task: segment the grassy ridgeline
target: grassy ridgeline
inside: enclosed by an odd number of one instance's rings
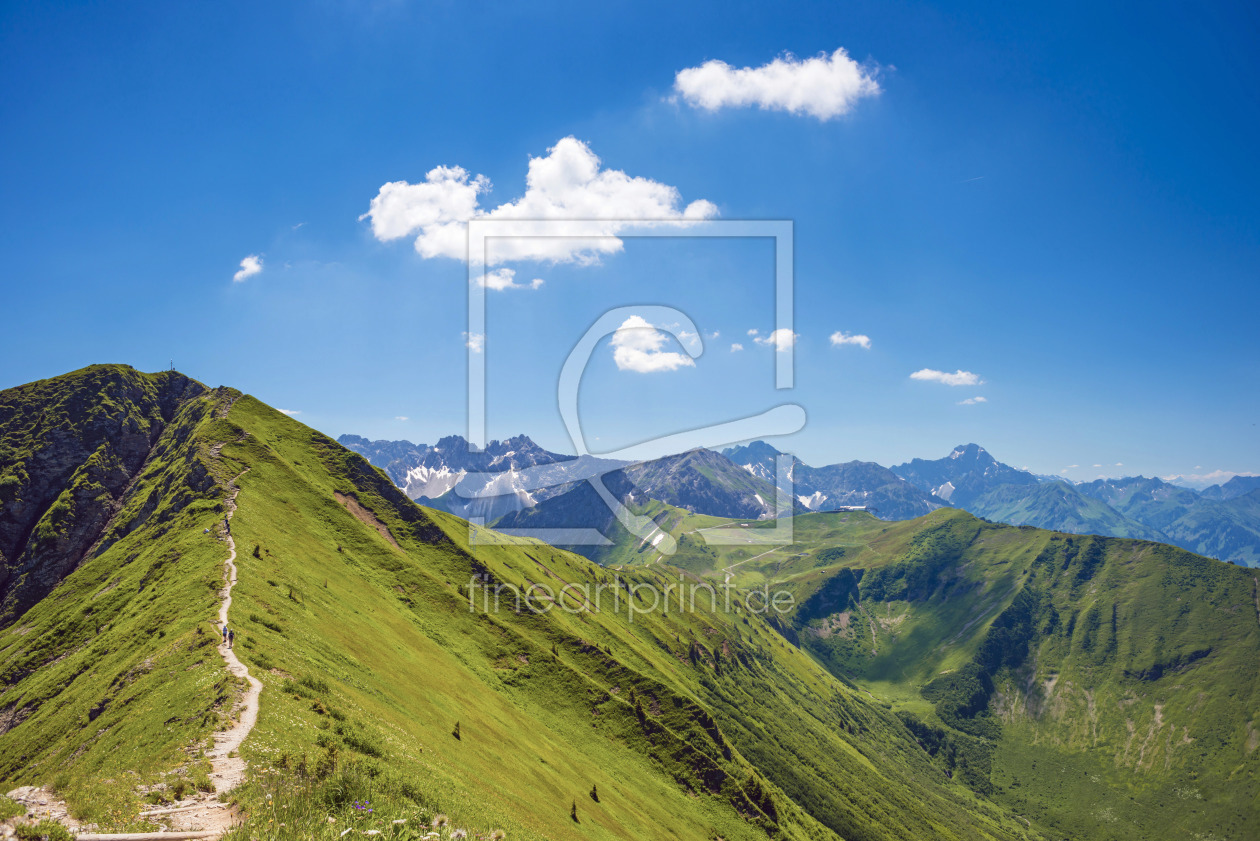
[[[849,838],[1031,838],[1024,824],[945,775],[895,715],[836,680],[760,617],[745,612],[654,610],[639,598],[633,622],[624,610],[593,613],[469,609],[467,586],[473,573],[524,589],[532,582],[613,587],[615,574],[582,558],[528,541],[471,548],[466,522],[414,506],[384,475],[329,439],[253,399],[189,382],[150,430],[151,455],[115,498],[75,496],[74,522],[105,510],[109,535],[43,599],[0,633],[5,732],[0,735],[0,776],[6,784],[53,784],[78,816],[112,828],[145,828],[136,818],[142,784],[204,781],[209,736],[222,727],[239,691],[214,649],[214,617],[226,548],[216,533],[230,479],[241,487],[233,529],[241,572],[232,610],[238,654],[264,683],[259,722],[241,750],[251,765],[251,781],[236,793],[251,837],[300,837],[315,830],[269,812],[279,801],[326,828],[349,819],[356,800],[412,830],[443,811],[453,827],[525,838]],[[57,435],[87,435],[83,422],[101,405],[122,430],[132,428],[123,395],[156,387],[160,378],[109,365],[3,394],[5,405],[36,405],[0,433],[33,453]],[[38,401],[99,390],[50,427]],[[621,584],[666,584],[664,567],[620,573]],[[3,486],[17,499],[26,487],[20,478]]]
[[[312,762],[334,745],[343,761],[355,761],[380,777],[414,782],[458,823],[533,837],[658,837],[664,828],[678,837],[759,837],[769,828],[788,837],[827,837],[824,821],[849,838],[897,838],[916,831],[951,836],[1019,837],[1024,827],[946,779],[887,710],[866,703],[803,656],[762,620],[744,613],[661,614],[591,613],[470,612],[466,587],[474,569],[523,589],[531,582],[612,584],[613,575],[581,558],[540,545],[468,547],[468,525],[451,516],[418,510],[367,463],[324,437],[246,397],[229,416],[249,436],[224,448],[223,457],[244,470],[234,530],[241,552],[241,579],[236,590],[240,654],[266,683],[259,726],[243,750],[257,768]],[[365,523],[337,499],[351,496],[373,522]],[[663,574],[637,571],[631,580],[663,582]],[[597,805],[587,795],[593,785],[601,794]],[[576,799],[580,824],[569,814]]]

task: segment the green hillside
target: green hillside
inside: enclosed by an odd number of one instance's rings
[[[333,837],[329,816],[353,817],[352,800],[372,799],[380,823],[445,812],[452,824],[480,832],[504,828],[512,838],[1033,838],[1039,834],[947,773],[891,711],[835,677],[784,639],[792,630],[742,608],[728,612],[701,597],[694,613],[652,606],[645,594],[627,595],[625,587],[680,582],[679,574],[659,567],[615,574],[577,556],[534,543],[471,546],[466,522],[411,504],[386,476],[335,442],[249,397],[198,387],[184,397],[136,479],[123,488],[104,528],[107,533],[44,599],[1,629],[0,778],[6,785],[51,784],[76,813],[113,827],[135,826],[142,786],[183,776],[195,783],[206,771],[205,751],[239,691],[211,645],[225,550],[219,530],[229,481],[240,488],[232,525],[240,572],[231,610],[239,655],[264,684],[259,722],[242,748],[252,781],[234,794],[250,817],[239,837]],[[99,396],[62,422],[22,433],[35,451],[59,436],[83,436],[77,413],[115,402],[120,389],[170,376],[99,367],[3,394],[4,405],[17,406],[95,387]],[[468,599],[473,578],[528,591],[531,584],[604,586],[600,612],[584,612],[572,590],[543,614]],[[2,440],[17,439],[11,412],[0,417]],[[22,459],[4,462],[4,476],[19,474]]]
[[[772,572],[801,596],[795,622],[802,644],[837,674],[886,699],[945,767],[1053,835],[1093,838],[1250,838],[1260,824],[1260,583],[1253,572],[1157,543],[1078,536],[987,523],[957,511],[943,510],[917,521],[877,528],[856,520]],[[797,529],[807,537],[820,531],[817,524]]]
[[[1164,536],[1159,530],[1118,512],[1101,500],[1087,496],[1075,487],[1062,482],[1048,482],[1035,485],[1001,485],[977,495],[965,509],[972,513],[990,520],[1017,525],[1027,525],[1075,534],[1095,534],[1160,541]]]

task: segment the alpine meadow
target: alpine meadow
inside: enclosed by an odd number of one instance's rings
[[[428,2],[15,2],[0,6],[0,459],[0,841],[1255,841],[1260,838],[1260,173],[1260,17],[1254,4],[1089,4],[746,2],[456,4]]]

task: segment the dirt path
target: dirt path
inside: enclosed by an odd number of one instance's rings
[[[76,835],[78,841],[141,841],[145,839],[183,839],[218,838],[235,824],[234,816],[224,803],[218,802],[217,795],[231,790],[245,781],[246,763],[238,754],[240,746],[253,729],[258,716],[261,682],[253,676],[225,642],[218,649],[232,675],[247,680],[248,688],[234,710],[235,720],[228,729],[214,734],[214,748],[205,754],[211,763],[210,777],[215,787],[215,793],[199,793],[171,806],[149,807],[142,810],[141,816],[163,826],[163,831],[155,833],[89,833]],[[227,500],[223,531],[229,553],[225,563],[225,585],[218,614],[220,628],[227,623],[232,600],[231,592],[238,578],[236,545],[230,529],[230,522],[236,508],[238,474],[229,484],[231,492]]]
[[[740,565],[753,561],[777,551],[784,547],[776,547],[767,551],[739,562],[730,565],[722,570],[725,574],[725,584],[729,586],[734,574],[733,570]]]
[[[218,649],[231,673],[247,682],[248,688],[232,710],[233,720],[229,728],[214,734],[214,747],[205,754],[211,764],[210,778],[216,788],[213,793],[197,792],[173,804],[142,807],[140,817],[161,826],[161,831],[146,833],[81,833],[63,801],[58,800],[50,789],[30,786],[19,788],[7,793],[10,798],[26,807],[28,819],[52,818],[67,826],[79,841],[133,841],[219,838],[237,822],[227,804],[218,801],[218,795],[230,791],[245,780],[246,762],[236,754],[257,721],[262,683],[252,675],[227,644],[219,644]],[[231,593],[237,581],[236,548],[230,526],[240,488],[236,484],[243,472],[229,481],[222,532],[228,551],[225,567],[225,582],[218,614],[220,628],[227,623],[232,600]],[[0,838],[8,838],[13,821],[0,822]],[[225,417],[236,398],[217,410],[218,417]],[[211,447],[212,456],[218,458],[225,442]]]
[[[228,791],[243,782],[245,774],[245,761],[238,756],[228,756],[237,751],[256,723],[262,683],[250,674],[246,666],[239,661],[233,649],[222,643],[219,650],[233,675],[246,680],[249,687],[240,702],[240,716],[232,727],[215,735],[215,748],[207,754],[212,764],[211,778],[216,787],[216,794]],[[218,615],[221,626],[228,624],[228,615],[232,600],[231,591],[237,581],[236,548],[230,529],[230,520],[236,509],[236,497],[240,490],[234,485],[239,476],[231,481],[232,493],[227,502],[227,513],[225,519],[225,535],[230,554],[225,563],[227,581]]]

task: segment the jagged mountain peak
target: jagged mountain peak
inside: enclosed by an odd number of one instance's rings
[[[956,446],[948,457],[953,460],[962,459],[996,461],[984,448],[974,443]]]
[[[723,455],[740,465],[775,458],[784,453],[761,439],[745,445],[731,447],[722,451]]]

